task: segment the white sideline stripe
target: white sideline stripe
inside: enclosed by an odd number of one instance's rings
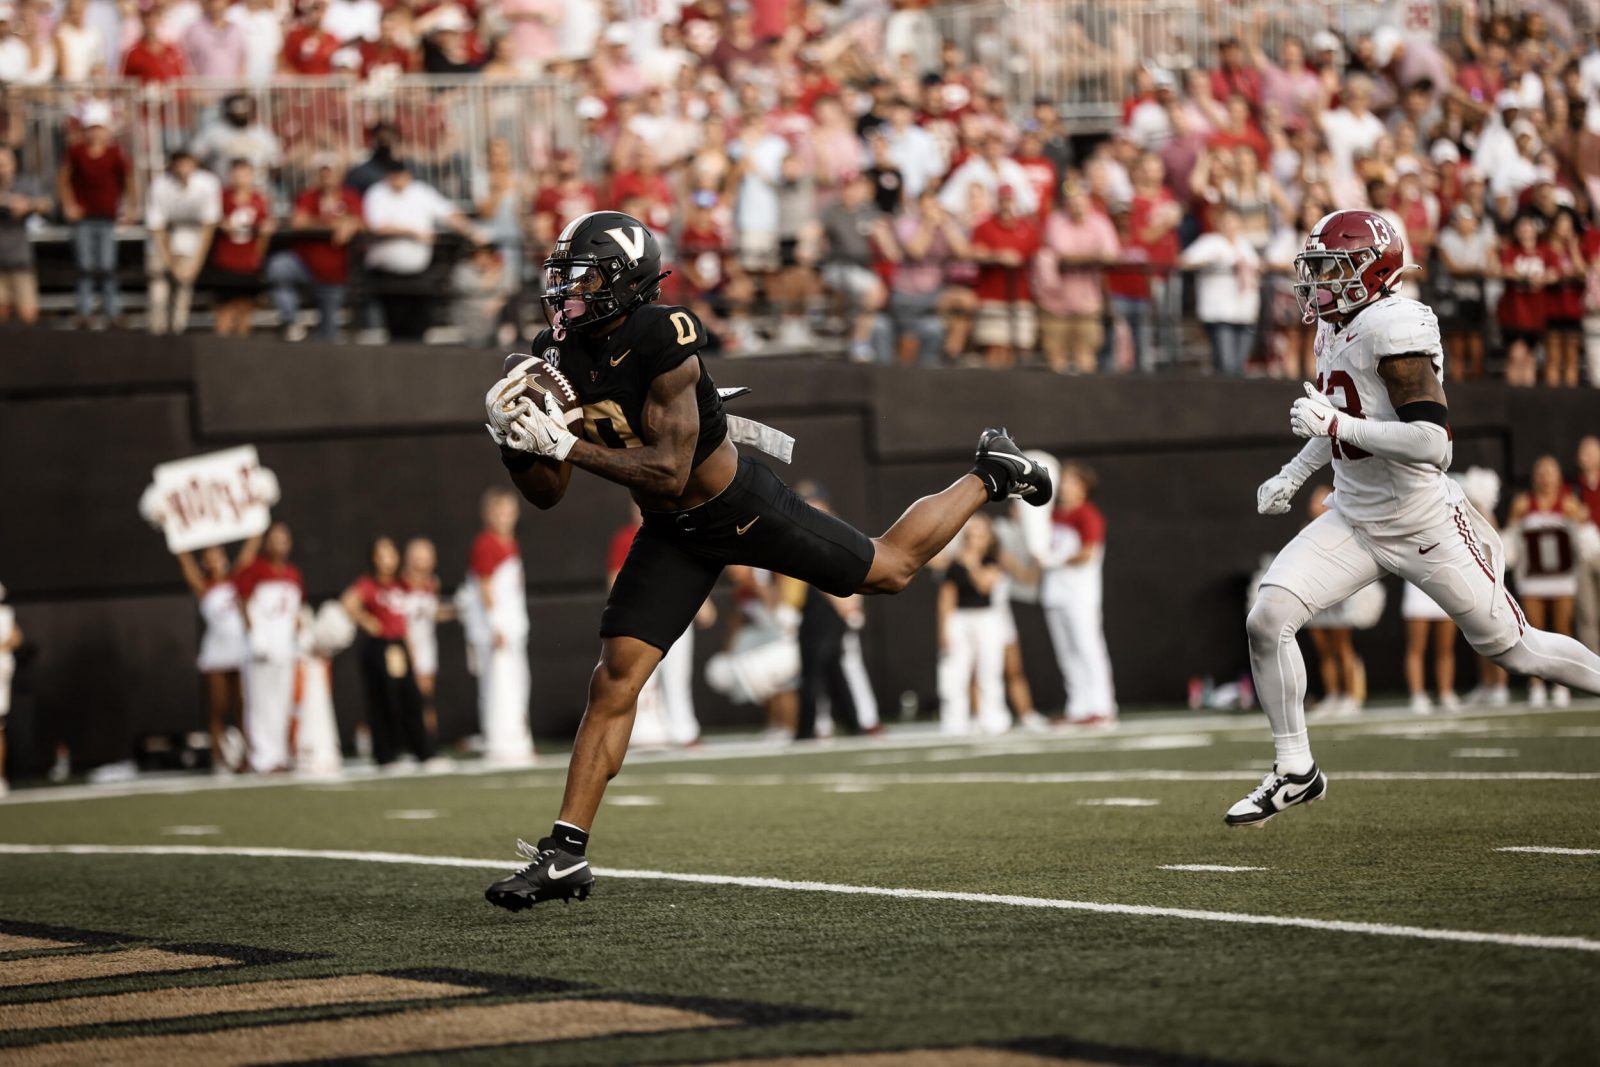
[[[1497,852],[1522,853],[1530,853],[1579,856],[1600,855],[1600,849],[1582,849],[1559,847],[1525,846],[1498,847]]]
[[[1271,868],[1255,866],[1238,866],[1207,864],[1175,864],[1171,865],[1162,865],[1157,868],[1163,870],[1187,872],[1218,872],[1222,873],[1267,871]]]
[[[1490,944],[1511,947],[1600,953],[1600,941],[1579,937],[1468,931],[1375,923],[1024,896],[855,885],[771,878],[621,869],[595,869],[595,874],[603,877],[933,901],[941,901],[1291,928],[1430,941]],[[129,855],[320,859],[506,871],[515,861],[401,853],[340,850],[312,850],[275,847],[56,845],[0,844],[0,854],[27,855]]]

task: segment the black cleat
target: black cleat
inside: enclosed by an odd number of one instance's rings
[[[1051,500],[1053,493],[1051,476],[1043,466],[1027,457],[1003,428],[988,428],[981,434],[976,453],[975,471],[988,488],[991,501],[998,501],[1013,497],[1022,499],[1034,506],[1044,506]]]
[[[534,847],[519,839],[516,846],[520,855],[531,861],[525,868],[491,885],[485,892],[485,898],[492,904],[513,911],[519,911],[545,900],[585,900],[589,896],[595,881],[592,870],[586,857],[563,850],[555,839],[546,837]]]

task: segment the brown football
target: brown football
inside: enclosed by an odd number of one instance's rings
[[[582,410],[576,390],[560,370],[545,360],[526,354],[513,353],[507,356],[503,365],[503,374],[507,376],[521,374],[529,378],[527,394],[537,403],[542,404],[545,394],[554,395],[564,414],[565,423],[569,426],[582,419]]]

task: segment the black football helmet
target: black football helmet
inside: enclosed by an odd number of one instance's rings
[[[546,260],[542,303],[548,324],[558,331],[588,332],[660,296],[660,283],[670,272],[661,272],[661,250],[656,238],[640,219],[618,211],[596,211],[575,219],[564,228]]]

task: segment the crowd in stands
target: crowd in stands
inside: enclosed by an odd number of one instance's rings
[[[0,150],[0,290],[6,316],[33,317],[26,250],[13,239],[30,213],[56,214],[73,228],[79,319],[126,323],[115,281],[114,226],[137,220],[149,228],[150,330],[183,330],[195,285],[210,292],[219,333],[249,332],[263,289],[294,337],[303,297],[318,306],[321,337],[386,323],[391,337],[420,337],[434,324],[438,233],[455,232],[465,248],[444,267],[459,335],[486,345],[537,325],[538,262],[566,220],[602,206],[635,213],[661,233],[675,267],[665,298],[696,306],[730,353],[815,347],[818,333],[859,361],[1045,367],[1063,373],[1167,369],[1300,376],[1309,372],[1311,339],[1289,288],[1292,259],[1316,219],[1333,208],[1370,207],[1391,219],[1416,266],[1402,290],[1434,305],[1448,334],[1451,377],[1501,376],[1513,385],[1600,383],[1600,231],[1593,224],[1600,163],[1600,44],[1534,6],[1517,16],[1465,17],[1452,33],[1317,32],[1307,41],[1273,31],[1269,12],[1250,8],[1213,50],[1128,67],[1120,120],[1107,130],[1070,129],[1057,98],[1010,99],[1003,79],[938,32],[935,11],[913,0],[447,0],[302,0],[292,11],[277,0],[158,0],[139,8],[106,0],[28,0],[0,11],[0,83],[78,82],[108,72],[151,83],[193,74],[251,86],[316,75],[368,82],[421,72],[509,79],[544,75],[569,86],[582,137],[565,151],[494,141],[481,151],[470,203],[449,200],[407,164],[421,148],[393,123],[370,128],[367,160],[317,157],[308,188],[284,187],[281,146],[244,91],[223,99],[177,149],[162,180],[136,191],[108,109],[93,99],[77,111],[60,175],[38,174]]]

